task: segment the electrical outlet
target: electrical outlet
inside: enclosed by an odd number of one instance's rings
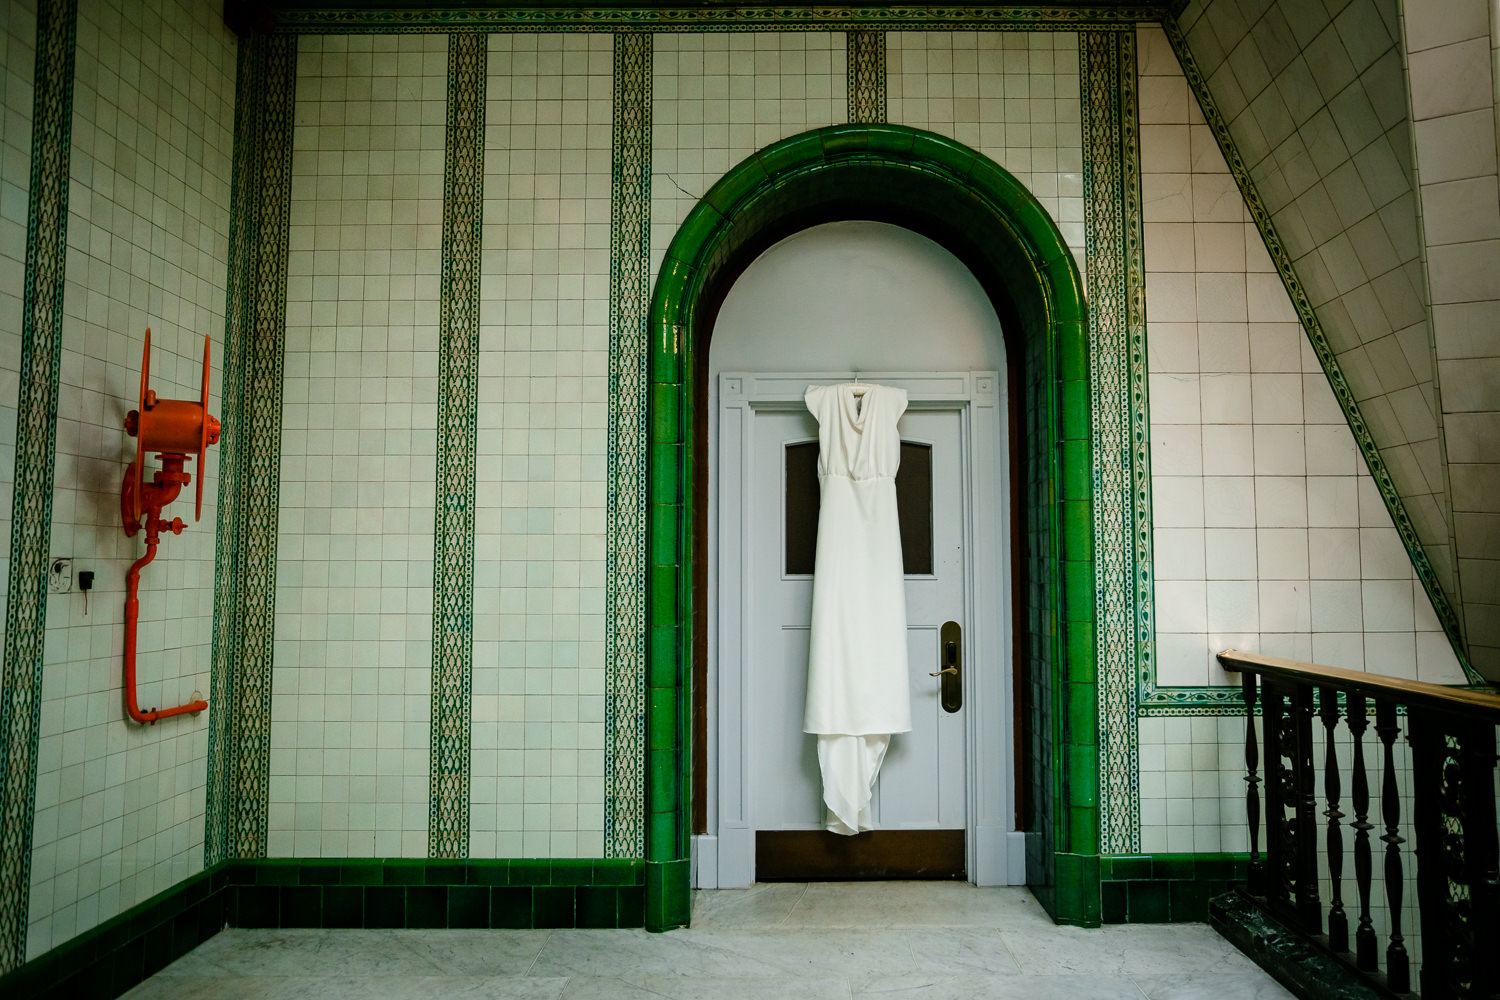
[[[72,559],[68,557],[54,557],[51,562],[49,576],[50,592],[62,594],[69,593],[72,588],[73,579],[72,568]]]

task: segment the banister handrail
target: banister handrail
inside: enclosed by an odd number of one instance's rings
[[[1500,997],[1500,967],[1488,950],[1500,936],[1500,828],[1496,821],[1495,769],[1500,696],[1494,689],[1458,688],[1228,649],[1217,656],[1224,669],[1239,673],[1246,711],[1244,748],[1249,859],[1246,891],[1254,906],[1295,934],[1313,938],[1384,995],[1410,993],[1413,983],[1412,955],[1421,953],[1420,990],[1430,1000]],[[1344,908],[1344,853],[1352,845],[1354,866],[1352,911]],[[1374,914],[1376,860],[1382,861],[1384,907]],[[1348,752],[1351,789],[1346,801],[1339,757]],[[1407,899],[1406,883],[1415,859],[1416,899]],[[1323,767],[1321,796],[1316,764],[1320,736]],[[1407,947],[1406,934],[1419,933],[1421,949]],[[1366,733],[1373,734],[1373,759],[1366,757]],[[1377,943],[1381,933],[1387,939],[1383,957]],[[1263,860],[1259,848],[1262,832],[1267,844]],[[1329,891],[1326,909],[1321,891],[1325,882]],[[1416,902],[1417,921],[1406,912]],[[1348,935],[1355,922],[1352,952]]]
[[[1229,649],[1218,654],[1217,658],[1226,671],[1283,677],[1351,693],[1387,697],[1406,705],[1490,720],[1500,724],[1500,693],[1470,688],[1457,688],[1426,682],[1385,676]]]

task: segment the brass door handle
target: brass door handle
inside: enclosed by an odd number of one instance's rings
[[[929,676],[940,677],[940,705],[946,713],[958,712],[962,706],[962,629],[956,621],[945,622],[939,632],[942,668]]]

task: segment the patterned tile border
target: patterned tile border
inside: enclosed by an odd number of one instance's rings
[[[439,858],[465,858],[469,851],[476,474],[480,291],[482,255],[486,61],[488,41],[485,35],[466,33],[449,36],[446,139],[445,143],[436,470],[439,487],[435,515],[429,828],[429,855]]]
[[[1140,318],[1143,272],[1139,265],[1141,232],[1135,92],[1135,39],[1131,32],[1080,32],[1086,262],[1091,344],[1095,577],[1097,608],[1096,654],[1098,695],[1100,852],[1125,854],[1139,849],[1140,834],[1136,712],[1137,672],[1149,668],[1149,643],[1142,643],[1143,620],[1149,637],[1149,590],[1145,604],[1136,582],[1143,558],[1140,550],[1138,473],[1145,446],[1144,366],[1139,363],[1144,330]]]
[[[611,201],[611,248],[606,588],[606,672],[605,855],[609,858],[645,858],[645,689],[646,555],[647,329],[651,293],[650,232],[652,36],[645,33],[618,33],[614,36]]]
[[[1238,150],[1175,17],[1163,16],[1162,26],[1255,223],[1301,321],[1306,336],[1317,355],[1356,442],[1441,624],[1470,683],[1483,683],[1483,678],[1472,667],[1465,652],[1457,616],[1428,558],[1398,492],[1327,339],[1308,296],[1296,274],[1288,252]],[[1240,694],[1235,688],[1175,688],[1155,690],[1143,704],[1150,714],[1209,714],[1227,709],[1243,712]]]
[[[64,301],[69,174],[77,13],[76,0],[39,0],[36,13],[37,32],[20,370],[12,510],[19,513],[12,520],[0,717],[0,973],[16,967],[25,960],[47,601],[47,566],[49,558]]]
[[[243,348],[254,302],[252,252],[257,197],[251,152],[256,148],[259,100],[257,47],[246,39],[237,45],[233,172],[231,182],[230,226],[221,393],[221,431],[214,587],[213,644],[211,654],[210,700],[205,828],[205,866],[210,866],[228,857],[228,825],[231,778],[232,743],[234,618],[240,595],[237,561],[241,499],[239,417],[244,412],[243,377]]]
[[[885,32],[877,30],[852,30],[847,32],[847,120],[854,124],[883,123],[887,121],[887,52]]]
[[[232,566],[235,588],[216,611],[213,674],[226,676],[224,738],[210,758],[210,775],[222,781],[222,805],[211,808],[223,831],[210,830],[214,849],[208,860],[262,857],[267,846],[272,677],[288,251],[297,43],[293,36],[256,36],[248,41],[251,83],[240,91],[251,103],[242,124],[253,138],[249,148],[237,148],[235,203],[245,198],[244,228],[233,232],[230,273],[243,283],[227,309],[231,340],[225,356],[236,355],[234,399],[225,388],[225,423],[237,425],[232,453],[223,445],[221,453],[231,472],[220,481],[233,484],[233,495],[221,487],[221,506],[233,506],[233,536],[220,535],[218,567]],[[238,191],[242,180],[249,193]]]
[[[883,6],[714,4],[697,6],[521,6],[354,9],[282,9],[275,12],[277,30],[298,33],[326,33],[392,31],[594,31],[629,28],[656,31],[755,30],[843,30],[882,26],[902,29],[1020,30],[1102,28],[1133,28],[1138,21],[1159,22],[1166,14],[1166,3],[1126,6],[1015,6],[917,5]]]

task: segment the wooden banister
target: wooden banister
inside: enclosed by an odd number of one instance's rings
[[[1251,673],[1263,676],[1278,677],[1341,691],[1393,700],[1404,705],[1487,719],[1500,725],[1500,693],[1481,689],[1452,687],[1426,682],[1386,676],[1239,651],[1230,649],[1216,655],[1225,671]]]

